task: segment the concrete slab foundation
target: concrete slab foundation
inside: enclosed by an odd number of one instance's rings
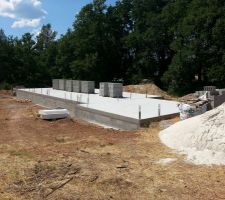
[[[70,111],[70,115],[77,118],[91,122],[118,129],[127,130],[135,130],[141,127],[148,126],[150,122],[154,121],[158,121],[162,119],[167,119],[179,115],[179,110],[177,107],[177,102],[153,99],[149,95],[146,99],[145,95],[141,94],[132,93],[132,95],[129,93],[123,93],[124,98],[119,99],[119,98],[116,99],[107,97],[103,97],[99,96],[97,89],[94,94],[83,94],[58,90],[54,90],[51,88],[38,88],[34,89],[16,89],[17,99],[28,99],[37,104],[53,109],[59,107],[67,109]],[[158,105],[161,105],[161,109],[162,109],[159,116],[158,112]],[[141,115],[139,115],[139,109],[141,106]],[[128,97],[132,96],[132,98]],[[156,96],[152,96],[153,98]]]

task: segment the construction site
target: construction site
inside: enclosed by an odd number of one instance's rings
[[[54,79],[53,82],[53,88],[44,88],[22,89],[16,90],[17,98],[30,100],[35,103],[50,108],[65,108],[69,110],[71,116],[108,127],[125,130],[136,130],[141,127],[148,126],[151,121],[153,121],[170,118],[178,116],[179,110],[177,106],[178,102],[174,101],[163,100],[160,96],[153,95],[123,92],[123,86],[119,83],[100,83],[100,89],[95,89],[95,83],[91,81],[63,80]]]
[[[190,199],[225,199],[225,175],[224,160],[225,148],[223,144],[224,136],[224,105],[221,100],[216,107],[212,109],[212,95],[219,97],[223,96],[223,90],[210,92],[208,87],[200,94],[192,94],[186,97],[180,98],[171,97],[155,87],[145,85],[120,87],[119,92],[111,98],[109,92],[102,90],[103,85],[98,89],[74,92],[68,89],[55,87],[53,82],[53,88],[40,88],[16,89],[16,97],[9,92],[3,90],[0,94],[0,130],[1,140],[0,149],[1,153],[0,176],[0,199],[13,199],[17,200],[30,199],[56,199],[60,200],[67,199]],[[57,120],[43,120],[40,116],[39,111],[57,109],[63,108],[69,110],[69,117]],[[179,105],[188,103],[192,110],[186,118],[181,120],[184,110],[179,110]],[[207,93],[207,99],[198,98]],[[202,111],[206,104],[209,111]]]

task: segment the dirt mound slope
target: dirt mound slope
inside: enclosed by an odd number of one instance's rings
[[[130,85],[124,86],[124,91],[128,92],[141,93],[145,94],[147,91],[147,94],[152,95],[156,95],[161,96],[166,99],[173,99],[175,98],[171,96],[166,92],[164,91],[154,84],[153,83],[149,83],[149,84]]]

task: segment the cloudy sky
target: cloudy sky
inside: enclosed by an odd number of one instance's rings
[[[71,27],[74,20],[75,15],[83,6],[92,1],[93,0],[0,0],[0,27],[4,30],[7,35],[19,36],[20,37],[23,33],[28,32],[35,34],[38,32],[43,24],[51,23],[53,28],[58,32],[58,35],[65,33],[68,28]],[[112,4],[116,1],[114,0],[107,0],[107,3]]]

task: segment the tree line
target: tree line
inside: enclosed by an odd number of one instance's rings
[[[23,85],[30,87],[50,86],[52,78],[65,78],[100,81],[109,81],[121,79],[127,84],[138,84],[144,79],[151,81],[172,93],[180,95],[199,89],[204,85],[214,85],[225,88],[225,0],[219,0],[118,0],[114,6],[108,6],[104,0],[94,0],[93,2],[84,6],[75,17],[72,27],[63,35],[56,39],[56,34],[50,24],[44,25],[36,38],[31,33],[26,33],[20,38],[5,35],[4,30],[0,29],[0,84]]]

